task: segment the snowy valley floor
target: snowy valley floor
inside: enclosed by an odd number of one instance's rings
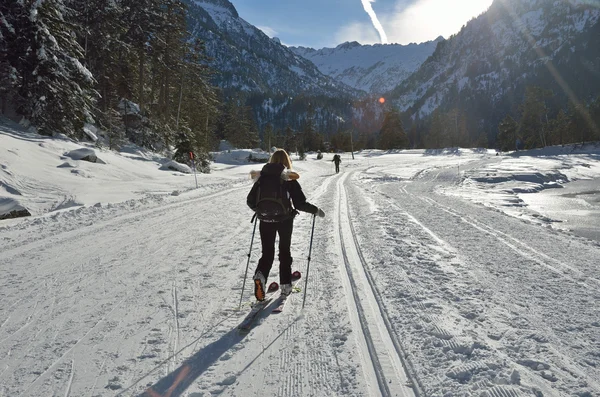
[[[252,182],[244,176],[260,165],[218,165],[206,184],[200,176],[200,188],[173,196],[155,194],[117,204],[79,207],[0,224],[0,396],[437,396],[565,396],[598,397],[600,388],[600,243],[574,234],[554,220],[525,206],[522,190],[540,190],[568,180],[599,178],[598,148],[588,152],[527,158],[467,150],[456,153],[409,151],[396,154],[362,153],[355,161],[344,155],[341,174],[334,174],[329,158],[293,163],[309,201],[324,209],[327,217],[316,221],[305,308],[301,311],[302,293],[295,293],[282,314],[265,313],[249,334],[240,334],[236,328],[250,308],[251,284],[246,284],[242,310],[238,310],[252,227],[245,199]],[[294,268],[306,275],[312,217],[304,213],[296,219],[293,240]],[[507,177],[510,162],[519,162],[533,170],[523,183]],[[597,201],[588,200],[587,216],[598,216]],[[249,275],[261,253],[255,240]],[[277,259],[270,280],[278,281]]]

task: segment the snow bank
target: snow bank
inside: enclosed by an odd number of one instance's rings
[[[0,197],[0,220],[12,218],[22,217],[31,215],[28,210],[19,203],[16,199],[5,197]]]
[[[134,145],[125,145],[120,152],[107,150],[100,153],[94,146],[55,137],[47,137],[28,131],[25,127],[0,117],[0,196],[4,214],[23,209],[35,216],[43,216],[60,209],[70,209],[76,207],[124,203],[133,200],[145,201],[149,198],[160,200],[177,190],[189,194],[196,186],[191,170],[186,165],[176,165],[177,172],[164,172],[158,168],[171,160]],[[234,170],[222,170],[218,176],[203,174],[199,189],[205,192],[238,180],[247,175],[247,170],[238,172]],[[89,156],[101,156],[106,164],[102,166],[81,160]],[[61,216],[70,211],[60,211]]]
[[[93,163],[106,164],[105,162],[98,158],[94,150],[89,148],[81,148],[79,149],[73,150],[66,153],[65,154],[66,157],[69,157],[74,160],[79,160],[88,161]]]
[[[584,180],[600,180],[600,164],[598,160],[600,153],[600,146],[597,142],[585,145],[555,146],[525,151],[513,152],[500,156],[498,162],[488,164],[481,168],[475,168],[464,171],[462,183],[458,189],[445,189],[444,193],[463,197],[509,215],[550,226],[557,226],[564,221],[564,208],[562,210],[563,214],[551,210],[552,207],[564,207],[565,200],[555,193],[552,200],[545,200],[544,205],[530,206],[535,201],[539,201],[541,196],[531,194],[550,190],[563,189],[572,182]]]
[[[216,152],[212,152],[211,154],[213,157],[215,162],[232,165],[236,165],[247,164],[251,161],[256,162],[267,162],[270,157],[270,154],[260,149],[235,149],[231,150]]]
[[[158,169],[163,170],[168,170],[175,171],[188,174],[192,173],[192,169],[188,166],[184,164],[179,163],[175,161],[169,161],[163,165]]]

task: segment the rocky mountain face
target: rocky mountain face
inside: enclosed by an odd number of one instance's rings
[[[228,92],[244,91],[248,92],[272,94],[297,95],[301,93],[313,95],[342,96],[357,96],[358,92],[324,75],[309,61],[295,54],[276,39],[271,39],[260,30],[241,18],[232,4],[226,0],[187,0],[188,8],[188,23],[194,36],[205,41],[207,54],[212,59],[210,64],[217,73],[214,78],[214,83]]]
[[[585,100],[597,96],[600,85],[600,9],[588,1],[580,0],[495,0],[488,11],[470,22],[456,35],[438,45],[431,57],[409,78],[392,91],[390,97],[398,107],[407,112],[414,118],[425,118],[437,108],[444,110],[458,108],[467,109],[472,119],[480,119],[479,127],[495,129],[500,118],[516,109],[521,104],[526,85],[536,85],[552,91],[556,96],[557,101],[566,103],[567,98]]]
[[[289,47],[293,52],[313,62],[321,72],[347,85],[371,94],[383,94],[393,89],[405,80],[422,65],[427,58],[433,53],[438,43],[444,41],[444,37],[439,37],[435,40],[419,44],[412,43],[408,45],[390,44],[361,45],[357,42],[348,42],[341,44],[335,48],[324,48],[319,50],[303,47]]]

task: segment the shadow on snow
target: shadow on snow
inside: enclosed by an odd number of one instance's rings
[[[230,349],[243,340],[249,334],[246,332],[240,332],[236,326],[218,340],[206,346],[189,358],[178,368],[158,381],[137,397],[176,397],[181,396],[184,391],[209,368],[218,361],[220,357]],[[253,359],[242,369],[235,375],[238,376],[244,372],[286,332],[290,328],[298,321],[299,317],[297,317],[284,329]],[[273,311],[277,301],[276,299],[265,308],[260,316],[256,321],[264,320]]]

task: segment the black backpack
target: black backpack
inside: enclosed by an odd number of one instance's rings
[[[256,214],[259,219],[266,222],[279,222],[289,218],[293,212],[290,200],[290,196],[284,180],[278,175],[262,175],[257,182],[258,186],[256,200]]]

